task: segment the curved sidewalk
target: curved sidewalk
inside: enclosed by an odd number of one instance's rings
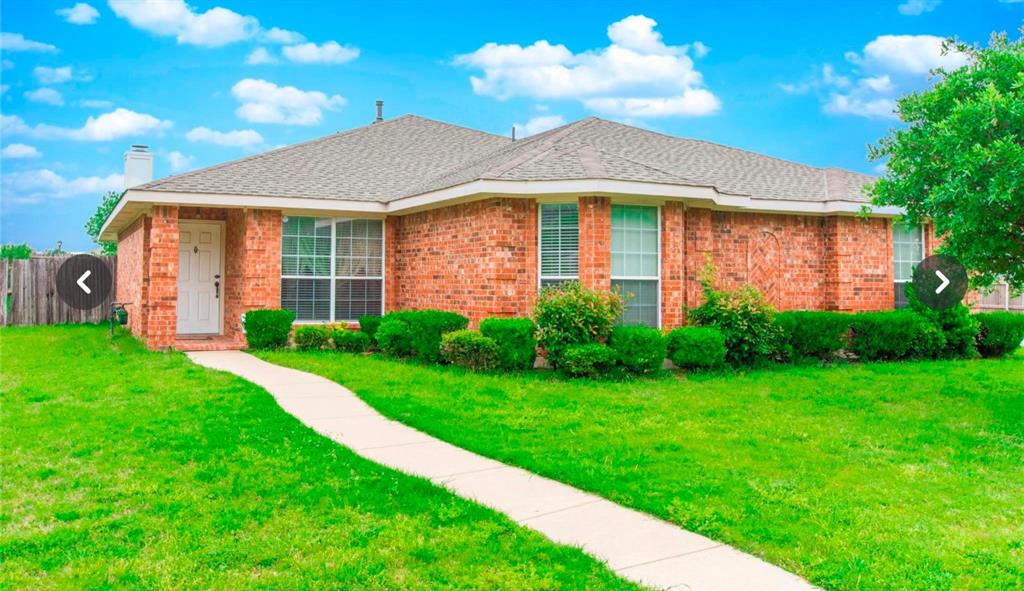
[[[421,476],[462,496],[503,513],[516,522],[534,530],[559,543],[575,546],[607,563],[619,576],[655,588],[697,590],[803,590],[815,588],[797,576],[750,555],[655,518],[547,478],[474,454],[384,417],[345,388],[323,377],[269,363],[240,351],[190,352],[187,356],[200,365],[233,373],[268,390],[284,410],[320,433],[374,461],[409,474]]]

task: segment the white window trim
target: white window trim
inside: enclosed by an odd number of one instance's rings
[[[574,201],[564,200],[566,201],[553,201],[537,203],[537,286],[538,292],[542,289],[544,281],[579,281],[578,269],[579,261],[579,240],[577,239],[577,275],[544,275],[542,261],[542,208],[546,206],[574,204],[577,208],[577,219],[579,219],[579,207],[578,200]],[[579,232],[579,224],[577,221],[577,232]]]
[[[336,318],[335,310],[336,296],[336,280],[354,280],[379,279],[381,283],[381,298],[380,315],[383,316],[385,312],[386,293],[387,255],[387,220],[377,217],[359,217],[345,216],[339,217],[305,216],[284,216],[287,217],[311,217],[311,218],[331,221],[330,276],[292,275],[281,274],[280,279],[329,279],[330,283],[329,292],[329,320],[304,319],[295,321],[294,324],[307,325],[344,322],[348,323],[357,322],[359,318],[353,319],[342,319]],[[379,277],[373,276],[362,276],[336,275],[336,238],[337,222],[344,220],[355,220],[357,219],[377,220],[381,221],[381,273]],[[286,220],[282,219],[282,228]]]
[[[623,202],[613,201],[611,205],[622,205],[631,206],[652,207],[656,209],[656,220],[657,257],[658,263],[656,276],[652,277],[648,276],[616,276],[611,273],[611,269],[609,269],[610,277],[610,281],[655,281],[657,285],[656,291],[657,297],[656,305],[657,313],[657,325],[655,328],[661,329],[662,325],[662,267],[664,263],[662,253],[662,205],[648,205],[629,202]],[[611,254],[611,240],[609,240],[609,254]],[[611,228],[611,219],[609,219],[609,228]]]
[[[925,228],[922,224],[918,229],[921,240],[921,246],[920,257],[915,265],[918,264],[926,258],[927,254],[926,236],[924,232]],[[896,245],[895,236],[893,232],[893,250],[892,265],[894,273],[894,283],[908,283],[912,282],[912,279],[895,279],[896,265],[896,258],[895,251]],[[895,221],[893,223],[895,228],[895,224],[901,222]]]

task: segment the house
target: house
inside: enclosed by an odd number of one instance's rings
[[[860,310],[893,309],[914,264],[933,248],[931,233],[892,224],[898,210],[876,208],[869,218],[857,215],[868,201],[862,189],[873,177],[835,168],[817,168],[698,140],[679,138],[591,117],[525,139],[515,140],[411,114],[184,174],[152,181],[152,154],[139,146],[126,154],[126,192],[104,225],[100,239],[118,241],[117,298],[131,303],[129,328],[152,348],[211,349],[243,346],[241,316],[251,308],[289,308],[301,323],[344,322],[401,308],[438,308],[461,312],[475,323],[488,316],[527,315],[540,287],[573,278],[594,289],[618,286],[631,295],[622,321],[669,328],[683,323],[683,307],[701,303],[697,274],[709,255],[726,287],[752,282],[780,309]]]

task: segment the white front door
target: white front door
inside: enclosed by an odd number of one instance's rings
[[[223,282],[221,237],[222,227],[219,223],[181,222],[179,228],[179,254],[177,316],[177,334],[220,334],[221,304]]]

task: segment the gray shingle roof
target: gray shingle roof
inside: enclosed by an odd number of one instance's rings
[[[821,169],[699,140],[679,138],[592,117],[518,141],[412,115],[405,116],[224,164],[158,180],[139,187],[148,190],[361,200],[383,202],[480,180],[551,180],[606,179],[714,187],[722,193],[760,198],[811,201],[867,201],[861,190],[874,177],[836,168]]]

